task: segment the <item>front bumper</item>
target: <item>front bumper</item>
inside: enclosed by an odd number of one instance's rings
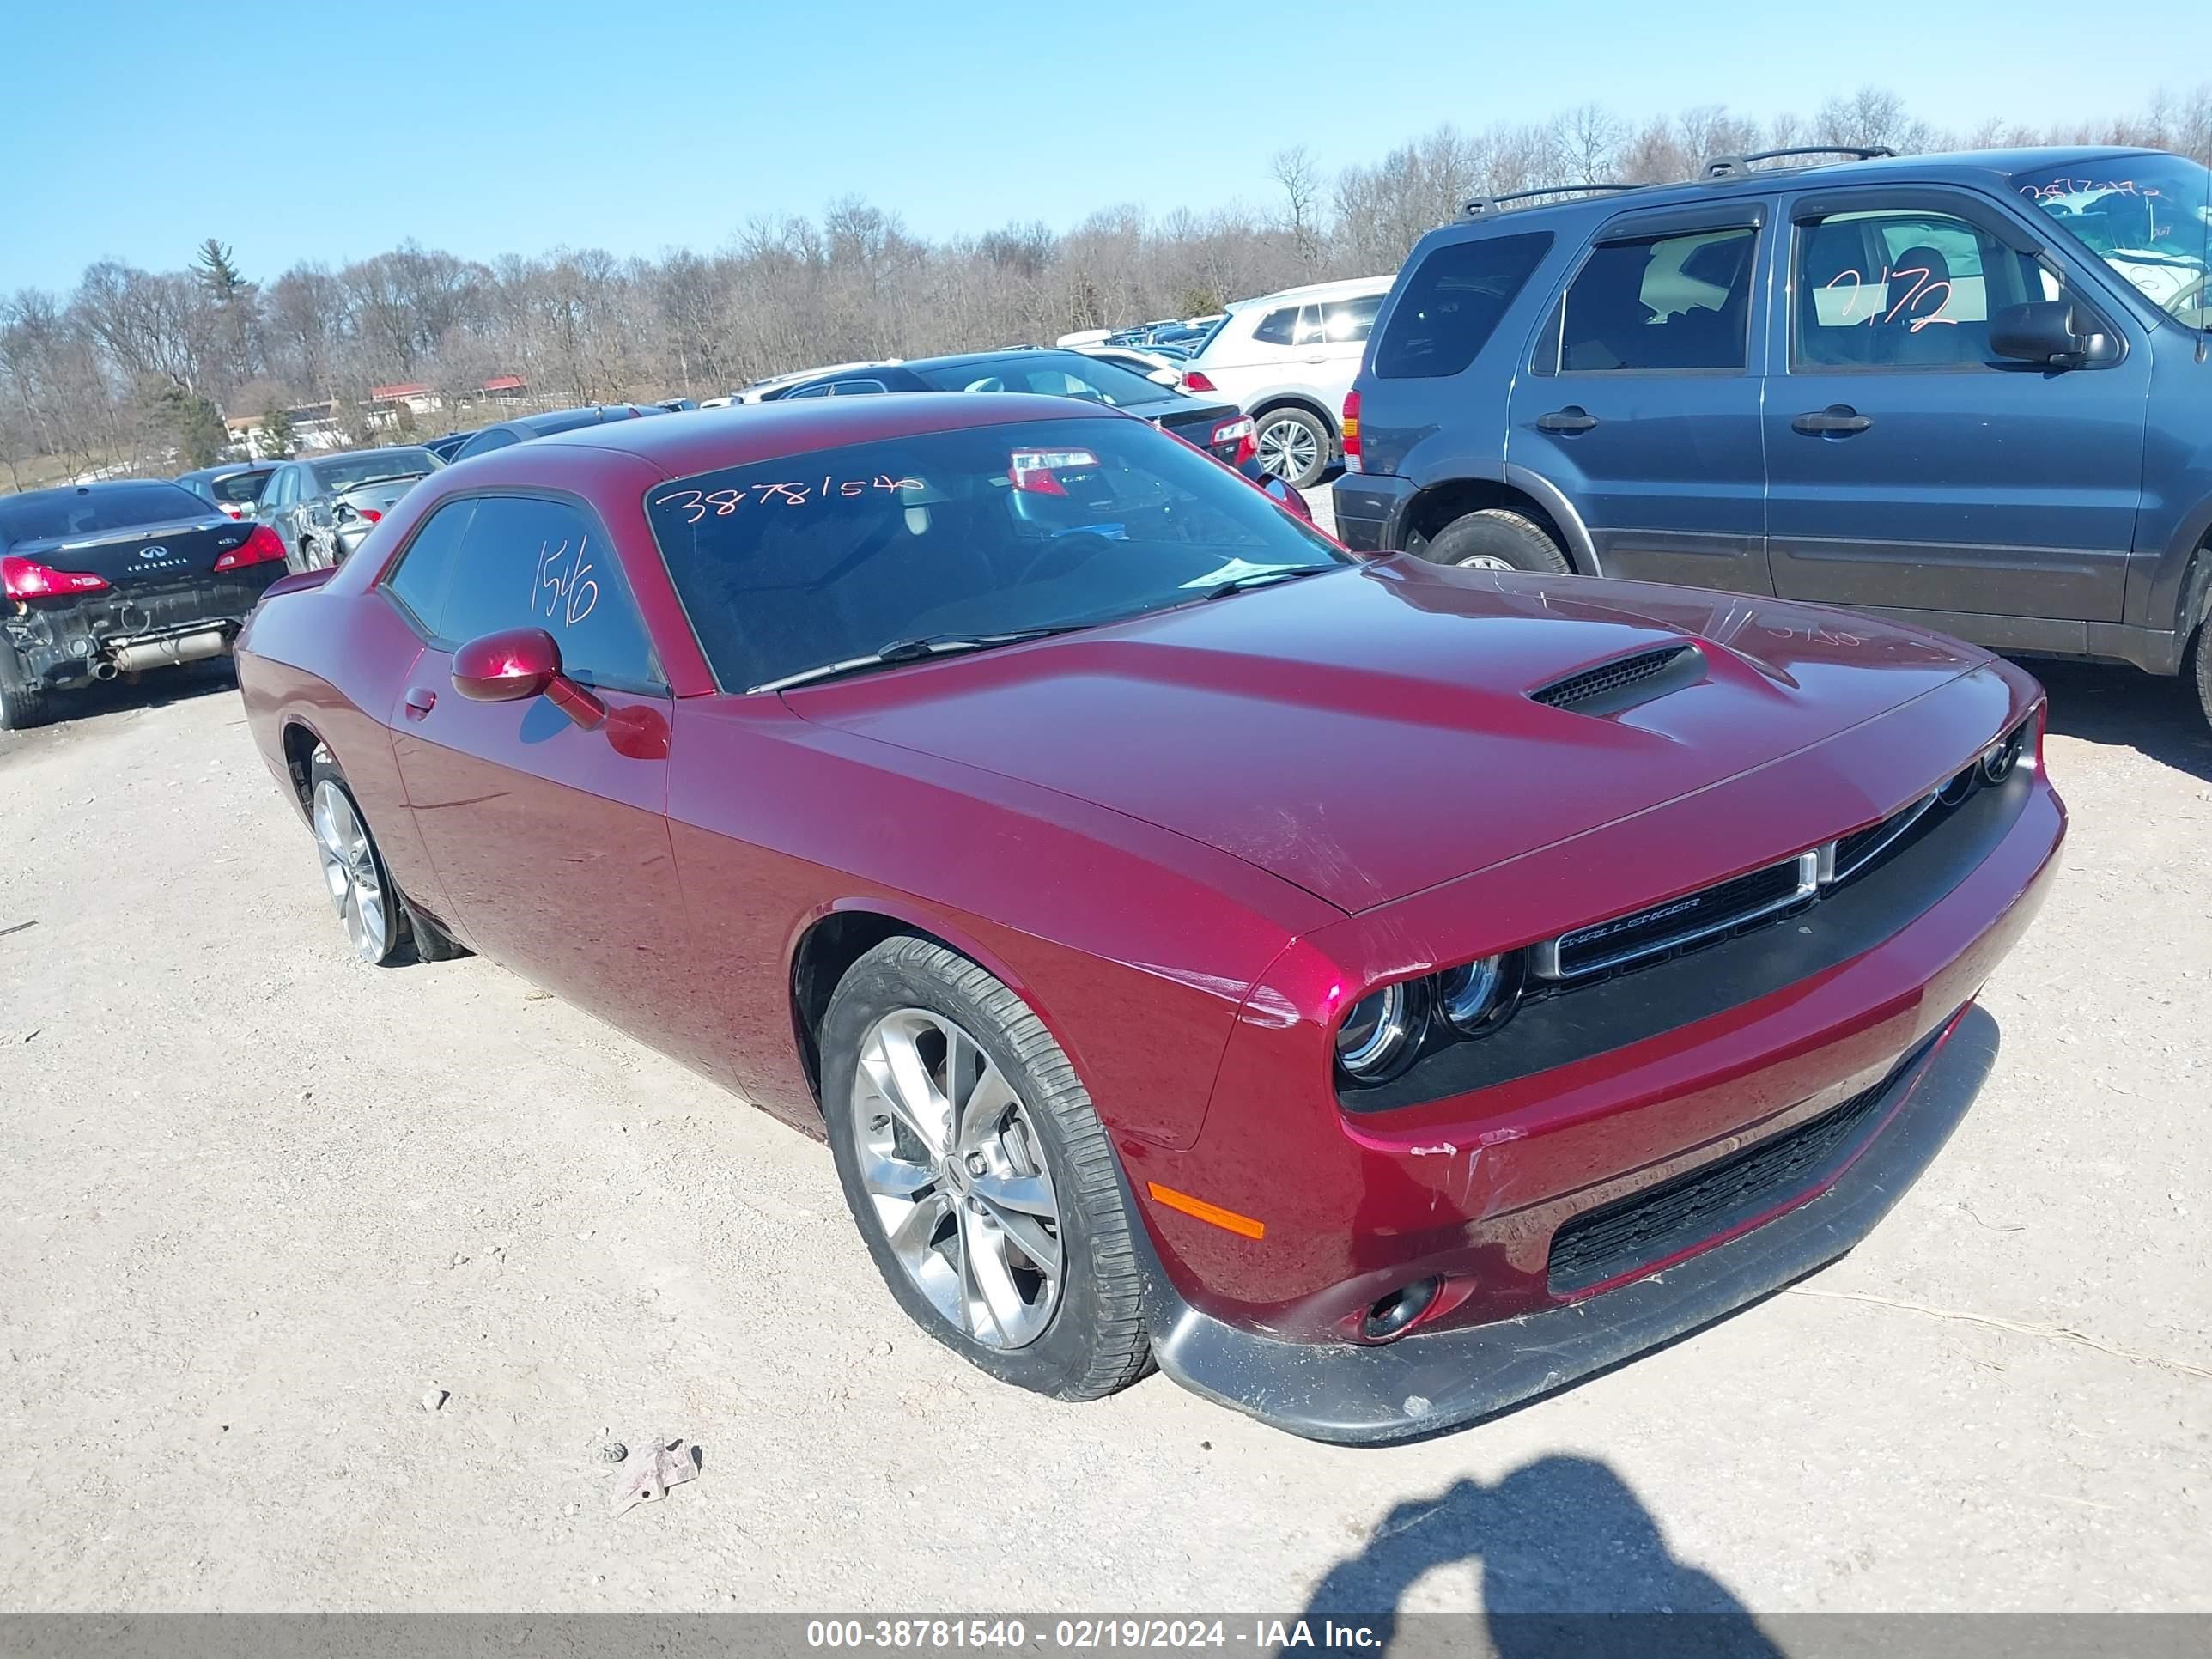
[[[1997,1025],[1985,1012],[1970,1005],[1886,1084],[1862,1133],[1835,1152],[1790,1207],[1668,1267],[1574,1302],[1491,1324],[1407,1336],[1386,1346],[1285,1343],[1209,1317],[1182,1301],[1139,1230],[1153,1353],[1163,1371],[1194,1391],[1304,1437],[1345,1444],[1381,1444],[1417,1439],[1466,1425],[1534,1399],[1692,1332],[1805,1276],[1845,1253],[1872,1230],[1942,1149],[1984,1082],[1998,1051]]]

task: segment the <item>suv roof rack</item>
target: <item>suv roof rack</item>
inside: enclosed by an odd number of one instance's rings
[[[1510,204],[1541,198],[1601,192],[1626,191],[1648,188],[1644,184],[1608,183],[1575,184],[1529,189],[1492,196],[1479,197],[1466,203],[1462,210],[1464,216],[1475,216],[1503,210]]]
[[[1893,156],[1897,152],[1887,146],[1818,145],[1776,149],[1739,155],[1713,156],[1704,162],[1700,169],[1701,179],[1712,180],[1738,177],[1749,171],[1753,163],[1786,158],[1828,155],[1845,155],[1862,160]]]

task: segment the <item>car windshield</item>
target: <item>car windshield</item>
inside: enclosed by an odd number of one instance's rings
[[[2191,328],[2212,325],[2212,306],[2207,305],[2207,274],[2212,261],[2212,172],[2194,161],[2171,155],[2148,154],[2091,160],[2017,175],[2013,182],[2019,191],[2167,313]]]
[[[0,498],[0,544],[98,536],[137,526],[213,517],[207,502],[173,482],[149,482],[44,491]]]
[[[766,689],[813,671],[880,666],[883,658],[997,643],[1003,635],[1094,626],[1351,563],[1351,557],[1203,453],[1135,420],[1107,416],[1007,423],[863,444],[720,471],[654,487],[647,498],[647,513],[675,586],[720,684],[731,691]]]
[[[916,371],[932,386],[940,390],[1025,392],[1079,398],[1115,407],[1156,403],[1170,394],[1164,386],[1120,365],[1071,353],[1026,352],[1015,356]]]
[[[426,448],[397,448],[369,452],[313,464],[313,470],[321,489],[334,493],[345,491],[371,482],[420,477],[436,469],[440,463]]]

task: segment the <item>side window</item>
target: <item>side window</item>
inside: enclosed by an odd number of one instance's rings
[[[488,428],[472,436],[455,458],[465,459],[514,445],[520,441],[513,431],[501,428]]]
[[[1990,363],[1989,318],[2008,305],[2051,297],[2046,275],[2030,257],[2015,252],[1963,221],[1936,212],[1873,212],[1836,216],[1796,227],[1791,330],[1791,367],[1899,369],[1964,367]]]
[[[848,396],[863,394],[886,393],[888,389],[881,380],[872,379],[859,379],[836,382],[829,389],[835,396]]]
[[[614,551],[594,519],[567,502],[524,496],[481,496],[459,539],[436,631],[450,645],[505,629],[534,626],[545,629],[560,643],[566,670],[580,682],[641,692],[659,690],[662,681],[643,625]]]
[[[265,495],[265,503],[270,507],[280,508],[288,504],[295,469],[288,466],[278,469],[273,476],[271,483]]]
[[[1384,296],[1375,295],[1337,301],[1322,307],[1322,331],[1328,342],[1334,343],[1358,343],[1368,339]]]
[[[828,382],[800,387],[784,395],[785,401],[805,398],[826,397],[831,394],[831,386]]]
[[[1372,351],[1372,368],[1378,378],[1428,378],[1457,374],[1473,362],[1553,241],[1547,233],[1449,241],[1431,250],[1407,280],[1389,322]]]
[[[477,503],[464,498],[440,507],[414,536],[393,571],[384,580],[383,586],[423,631],[435,637],[447,637],[442,625],[445,598],[458,549]]]
[[[1325,338],[1322,317],[1322,308],[1317,305],[1308,305],[1300,308],[1294,332],[1293,343],[1299,346],[1322,343]]]
[[[1298,317],[1298,307],[1290,307],[1270,312],[1254,330],[1253,339],[1261,343],[1285,346],[1291,344]]]
[[[1563,319],[1561,369],[1565,373],[1635,370],[1741,369],[1746,364],[1748,315],[1757,232],[1747,227],[1599,245],[1566,292]]]

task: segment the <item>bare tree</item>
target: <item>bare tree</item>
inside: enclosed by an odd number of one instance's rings
[[[1309,150],[1302,144],[1277,151],[1270,159],[1270,173],[1284,195],[1284,225],[1293,240],[1300,262],[1310,273],[1319,266],[1322,255],[1322,232],[1318,216],[1322,200],[1319,169]]]

